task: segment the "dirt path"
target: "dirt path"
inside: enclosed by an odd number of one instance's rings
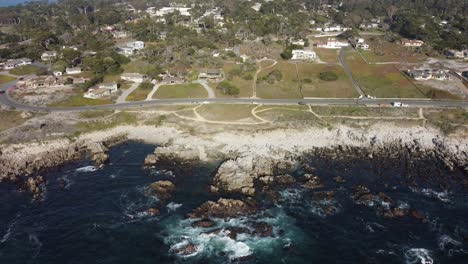
[[[155,84],[152,91],[149,93],[146,99],[147,100],[152,100],[154,95],[157,91],[161,85],[162,84]]]
[[[122,103],[126,102],[126,98],[134,91],[137,89],[140,84],[141,83],[133,83],[130,88],[126,89],[128,90],[123,91],[122,95],[119,96],[116,102],[117,103]]]
[[[258,75],[264,70],[270,69],[271,68],[275,66],[275,65],[279,62],[273,59],[264,58],[257,61],[258,68],[259,67],[254,76],[253,81],[252,88],[253,94],[251,98],[258,98],[257,95],[256,91],[257,85]],[[264,61],[270,61],[274,62],[270,65],[264,68],[262,67],[261,62],[263,62]]]

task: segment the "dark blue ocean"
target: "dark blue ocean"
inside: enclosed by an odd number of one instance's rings
[[[36,1],[34,0],[0,0],[0,7],[12,6],[27,2]],[[40,0],[35,0],[38,1]]]
[[[129,263],[237,263],[239,258],[247,256],[241,263],[412,263],[424,264],[435,263],[468,264],[468,197],[465,189],[442,190],[433,185],[409,189],[400,180],[409,169],[403,166],[382,170],[382,164],[357,161],[347,164],[326,160],[310,160],[311,165],[317,168],[317,174],[324,182],[324,190],[334,190],[335,198],[322,204],[313,200],[310,191],[300,187],[286,187],[278,189],[279,197],[275,202],[267,202],[255,216],[234,218],[228,221],[216,220],[216,228],[233,227],[248,227],[254,222],[263,222],[273,226],[273,236],[259,237],[243,234],[234,239],[221,232],[214,234],[205,229],[191,227],[191,221],[183,217],[205,201],[219,199],[207,191],[217,164],[200,164],[190,168],[156,168],[147,170],[142,167],[145,156],[154,151],[155,146],[134,142],[128,142],[110,149],[110,163],[102,168],[94,168],[88,160],[70,164],[44,174],[47,181],[43,201],[32,201],[30,194],[18,191],[13,184],[0,184],[0,263],[16,264]],[[401,208],[414,207],[426,217],[424,222],[413,217],[387,218],[377,214],[372,204],[367,206],[356,204],[351,197],[352,187],[357,184],[364,184],[376,192],[384,192]],[[145,212],[149,208],[158,207],[158,197],[145,195],[148,184],[163,179],[173,181],[177,189],[165,206],[160,208],[161,214],[155,217]],[[412,165],[411,171],[428,174],[428,170],[441,175],[457,174],[443,169],[437,162],[421,161],[421,169]],[[176,255],[174,250],[188,243],[196,245],[196,253],[184,257]],[[337,184],[331,179],[337,175],[347,179],[347,183]]]

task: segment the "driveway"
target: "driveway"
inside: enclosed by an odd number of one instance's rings
[[[133,83],[131,87],[126,90],[123,91],[123,92],[118,98],[116,102],[117,104],[126,102],[126,98],[134,91],[137,89],[140,84],[141,83]]]
[[[201,80],[197,80],[192,83],[197,83],[203,86],[207,92],[208,94],[208,98],[215,98],[215,94],[212,88],[208,85],[207,81]]]

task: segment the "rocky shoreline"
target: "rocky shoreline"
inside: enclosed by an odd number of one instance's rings
[[[303,187],[314,188],[320,184],[319,180],[314,178],[313,171],[304,166],[306,157],[312,157],[333,160],[372,160],[379,162],[392,160],[405,161],[407,166],[422,159],[438,160],[450,170],[459,170],[468,175],[468,141],[466,136],[441,137],[437,132],[424,128],[412,128],[391,133],[381,127],[368,131],[353,130],[348,127],[341,127],[333,131],[322,129],[301,130],[281,129],[253,134],[238,132],[195,136],[171,127],[142,127],[120,127],[107,131],[93,133],[82,137],[73,142],[62,141],[45,143],[31,147],[35,151],[28,151],[31,145],[7,146],[0,153],[0,182],[6,181],[19,183],[26,182],[27,176],[36,176],[47,170],[72,161],[88,158],[95,162],[96,166],[104,164],[108,158],[106,152],[109,147],[127,140],[140,140],[158,145],[154,153],[147,156],[144,162],[145,167],[184,168],[200,162],[216,161],[220,164],[215,173],[211,184],[210,191],[217,194],[238,194],[250,197],[270,185],[280,185],[295,182],[289,175],[300,169],[307,172],[300,183]],[[467,179],[457,179],[466,188],[468,184]],[[31,183],[24,186],[36,186]],[[425,179],[438,181],[440,179]]]

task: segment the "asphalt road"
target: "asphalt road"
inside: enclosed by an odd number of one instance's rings
[[[409,107],[461,107],[468,108],[468,101],[445,101],[423,100],[389,99],[370,99],[366,98],[360,99],[333,99],[329,98],[299,99],[262,99],[240,98],[222,98],[188,99],[170,99],[152,100],[137,102],[126,102],[117,104],[94,106],[72,107],[45,107],[33,106],[21,104],[11,99],[6,91],[10,87],[16,84],[16,80],[6,84],[0,85],[0,91],[4,91],[0,93],[0,104],[20,110],[39,112],[82,112],[92,110],[108,110],[127,109],[152,106],[167,105],[181,105],[207,103],[232,104],[253,104],[276,105],[296,105],[300,104],[321,105],[356,105],[375,106],[384,105],[388,106],[392,102],[398,101],[409,105]]]

